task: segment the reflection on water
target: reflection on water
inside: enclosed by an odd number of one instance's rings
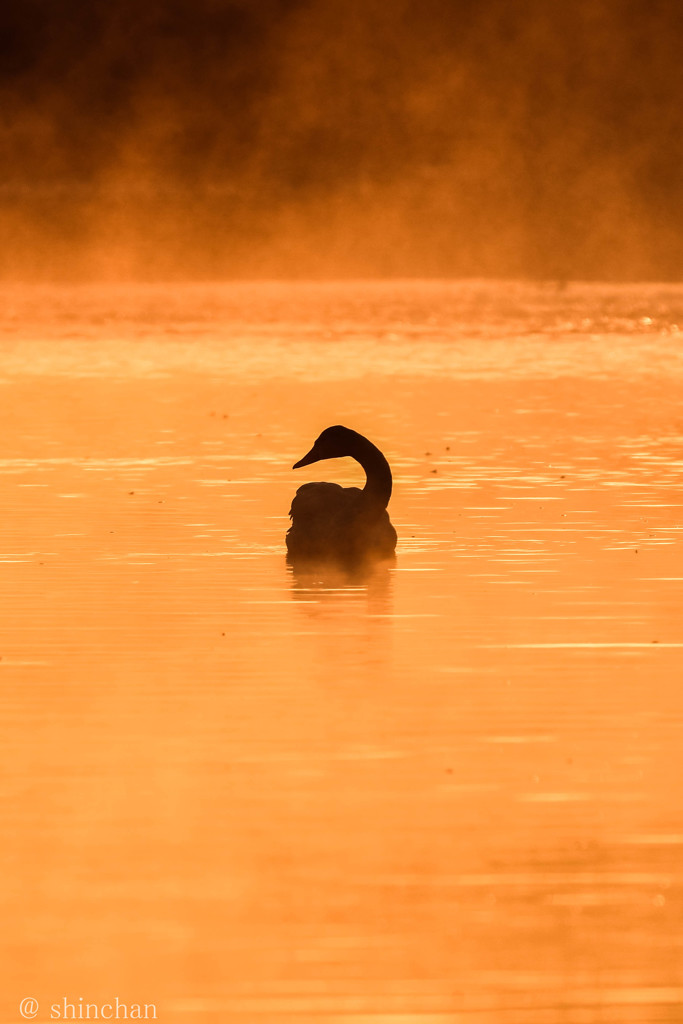
[[[396,561],[379,560],[345,565],[319,564],[289,565],[292,579],[292,594],[295,599],[316,602],[327,602],[340,594],[345,600],[355,600],[360,599],[375,606],[386,605],[391,592],[391,575]]]
[[[678,1021],[683,998],[682,873],[681,506],[681,289],[404,284],[14,291],[6,297],[0,357],[3,525],[0,560],[3,804],[3,961],[9,965],[3,1020],[18,1020],[19,999],[156,1002],[160,1019],[407,1024],[442,1022]],[[340,420],[380,440],[395,472],[391,516],[400,537],[396,561],[356,570],[288,567],[283,542],[291,496],[301,480],[289,468],[309,437]],[[327,478],[358,484],[363,472],[336,459]]]

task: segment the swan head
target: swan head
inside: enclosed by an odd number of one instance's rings
[[[335,425],[325,429],[316,440],[310,451],[291,468],[295,469],[301,468],[316,462],[328,459],[342,457],[351,454],[355,446],[358,436],[355,431],[340,425]]]

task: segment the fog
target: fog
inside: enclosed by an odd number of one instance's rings
[[[0,276],[11,279],[455,276],[680,280],[683,263],[682,5],[676,0],[582,0],[556,5],[543,0],[393,0],[180,0],[142,4],[131,0],[23,0],[3,14],[0,84]]]

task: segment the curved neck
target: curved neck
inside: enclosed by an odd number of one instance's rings
[[[353,456],[360,464],[366,473],[366,482],[363,492],[373,503],[384,509],[388,504],[392,491],[392,475],[388,462],[380,450],[368,440],[361,435],[357,435],[357,440]]]

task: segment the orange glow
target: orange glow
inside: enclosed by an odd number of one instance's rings
[[[567,1011],[624,1020],[663,1017],[680,1002],[681,764],[680,489],[680,289],[570,288],[561,292],[515,285],[352,285],[4,290],[0,357],[3,503],[2,582],[3,936],[8,1018],[16,1019],[20,1000],[155,1003],[162,1021],[310,1022],[563,1020]],[[302,477],[290,468],[322,426],[347,421],[380,442],[395,475],[391,514],[399,535],[397,562],[359,575],[293,572],[285,563],[286,509]],[[341,462],[308,467],[342,483],[358,483],[358,467]]]

